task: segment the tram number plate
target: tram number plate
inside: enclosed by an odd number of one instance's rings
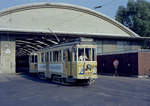
[[[92,74],[92,72],[85,72],[85,75],[91,76]]]

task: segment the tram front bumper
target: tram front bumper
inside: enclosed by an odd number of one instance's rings
[[[79,75],[78,74],[77,79],[97,79],[99,77],[96,75]]]

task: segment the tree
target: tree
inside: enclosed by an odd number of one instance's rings
[[[133,1],[135,0],[129,0],[126,7],[122,6],[119,7],[116,15],[116,20],[123,24],[124,25],[128,27],[132,30],[138,34],[143,37],[150,37],[150,2],[143,0],[139,0]]]

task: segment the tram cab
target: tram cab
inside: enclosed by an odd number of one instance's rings
[[[73,49],[73,53],[72,51],[73,56],[72,67],[72,72],[73,76],[77,79],[92,79],[97,78],[97,68],[96,53],[96,45],[86,44],[77,44]]]

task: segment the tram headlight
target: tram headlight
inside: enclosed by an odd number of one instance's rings
[[[94,67],[93,70],[93,74],[97,74],[97,67]]]

